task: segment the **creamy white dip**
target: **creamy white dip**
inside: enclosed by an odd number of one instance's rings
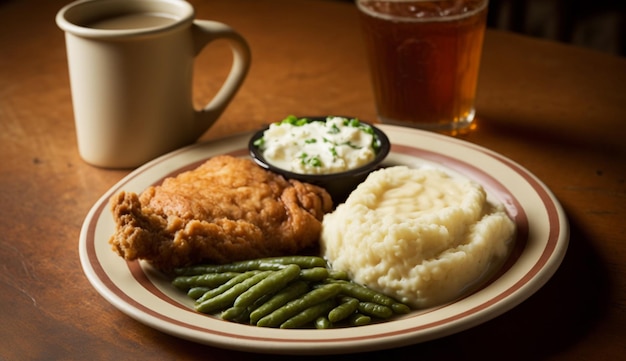
[[[370,126],[353,119],[341,117],[329,117],[324,121],[309,121],[288,116],[284,121],[271,124],[269,128],[265,131],[262,139],[257,145],[262,149],[265,160],[275,166],[298,174],[330,174],[355,169],[372,161],[375,157],[377,144],[373,130]]]

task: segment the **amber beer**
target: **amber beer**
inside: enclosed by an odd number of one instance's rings
[[[481,52],[486,22],[487,0],[408,1],[398,0],[377,1],[359,0],[357,4],[360,10],[366,48],[368,53],[379,118],[384,123],[397,124],[454,134],[461,133],[470,128],[474,119],[474,103]]]

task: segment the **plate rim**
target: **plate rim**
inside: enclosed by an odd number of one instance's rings
[[[242,341],[241,337],[234,340],[226,332],[223,336],[193,332],[180,325],[167,323],[157,316],[158,312],[142,309],[133,303],[138,301],[125,293],[123,298],[111,291],[102,279],[102,271],[96,270],[91,262],[87,241],[91,234],[95,234],[97,226],[112,195],[141,174],[154,167],[165,164],[188,152],[215,147],[223,144],[243,142],[237,149],[231,152],[237,155],[247,155],[247,149],[243,149],[248,139],[254,132],[239,133],[215,140],[196,143],[161,156],[132,171],[105,192],[90,209],[81,228],[79,244],[80,263],[87,278],[100,295],[122,312],[140,322],[168,334],[188,340],[221,348],[252,352],[282,354],[321,354],[358,352],[385,349],[423,342],[460,332],[492,319],[514,308],[537,291],[549,280],[559,267],[565,255],[569,240],[569,226],[564,210],[550,189],[538,178],[521,165],[502,155],[479,145],[460,139],[400,126],[376,124],[385,131],[394,144],[394,132],[409,133],[439,143],[449,143],[461,148],[468,148],[486,155],[523,176],[527,182],[534,182],[532,189],[540,189],[544,194],[540,198],[554,208],[554,222],[558,223],[559,228],[556,241],[547,255],[545,249],[542,253],[542,267],[535,272],[533,278],[525,281],[521,287],[517,288],[501,302],[485,307],[480,311],[469,314],[451,327],[449,323],[431,327],[425,332],[405,333],[391,337],[386,337],[373,342],[371,337],[359,341],[353,340],[346,344],[331,341],[301,340],[291,343],[283,339],[279,341]],[[172,167],[171,172],[179,172],[200,160]],[[397,149],[407,145],[396,144],[392,149],[390,155]],[[316,330],[313,332],[325,332],[325,330]],[[240,327],[251,328],[247,324]],[[215,155],[207,155],[205,159]]]

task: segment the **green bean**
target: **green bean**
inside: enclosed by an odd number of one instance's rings
[[[370,289],[366,287],[355,283],[343,281],[336,282],[342,285],[342,294],[344,294],[358,299],[362,301],[375,302],[386,306],[390,306],[396,301],[391,298],[380,293]]]
[[[315,268],[303,269],[300,272],[299,278],[302,280],[311,282],[316,281],[322,281],[328,277],[329,273],[328,269],[324,267],[313,267]]]
[[[251,312],[255,310],[259,307],[266,303],[274,294],[265,294],[257,299],[252,305],[250,305],[247,307],[250,311]],[[281,290],[277,291],[280,292]]]
[[[314,256],[284,256],[280,257],[272,257],[240,261],[218,265],[198,265],[174,269],[174,273],[179,276],[188,276],[205,274],[210,273],[239,272],[243,272],[251,270],[279,270],[290,264],[296,264],[301,268],[326,267],[326,262],[322,257]]]
[[[228,272],[223,273],[213,274],[206,274],[191,276],[180,276],[175,278],[172,282],[173,285],[181,290],[186,291],[194,287],[203,287],[214,288],[226,282],[240,273]]]
[[[361,314],[357,312],[351,316],[349,321],[351,325],[356,326],[360,326],[369,324],[371,321],[371,317]]]
[[[275,310],[281,307],[287,303],[299,297],[307,292],[309,287],[307,283],[303,281],[298,280],[293,282],[285,288],[277,293],[264,303],[252,311],[250,315],[250,323],[254,325],[263,317],[271,313]]]
[[[316,329],[329,329],[333,327],[332,323],[329,320],[326,316],[321,316],[316,319],[314,324]]]
[[[212,288],[204,287],[193,287],[188,290],[187,295],[191,298],[195,300],[199,298],[211,289]]]
[[[329,322],[335,323],[339,321],[343,320],[347,318],[351,315],[355,313],[359,305],[359,300],[355,298],[349,297],[342,297],[341,303],[330,311],[328,315]]]
[[[377,303],[369,302],[359,302],[357,306],[359,311],[360,312],[366,315],[384,319],[391,317],[394,314],[391,308]]]
[[[245,323],[245,324],[249,323],[249,318],[250,312],[249,308],[245,308],[245,309],[240,315],[236,317],[231,320],[232,321],[240,323]]]
[[[252,260],[249,260],[217,265],[213,264],[207,265],[199,265],[175,269],[174,274],[181,276],[189,276],[209,274],[217,274],[231,272],[235,272],[240,273],[253,270],[278,270],[284,268],[284,265],[277,263],[265,262],[260,259],[256,259]]]
[[[222,319],[265,327],[295,328],[300,327],[330,328],[339,322],[356,326],[371,323],[373,319],[387,319],[395,313],[409,313],[410,307],[388,296],[351,281],[346,271],[332,270],[321,256],[280,256],[234,262],[220,265],[200,265],[175,269],[176,276],[172,282],[174,286],[186,292],[189,297],[196,300],[195,307],[198,312],[215,314],[219,312]]]
[[[339,270],[328,269],[328,278],[338,280],[349,280],[349,276],[348,276],[347,272]]]
[[[274,271],[264,271],[254,275],[251,277],[244,280],[240,283],[235,285],[224,292],[214,297],[195,305],[196,310],[203,313],[212,313],[229,307],[239,295],[271,274]]]
[[[327,263],[322,257],[316,256],[299,256],[284,256],[280,257],[266,258],[265,260],[269,262],[282,264],[285,265],[292,264],[296,264],[303,269],[317,267],[327,267]]]
[[[247,307],[230,307],[223,311],[220,315],[221,318],[225,320],[233,320],[241,318],[246,313],[247,309]]]
[[[407,305],[403,303],[397,302],[395,302],[391,307],[395,314],[406,314],[410,312],[411,310],[411,308]]]
[[[207,300],[215,297],[225,292],[234,286],[255,275],[261,272],[254,270],[239,274],[218,287],[212,289],[203,294],[202,296],[197,299],[197,303],[201,303]]]
[[[285,329],[292,328],[296,328],[304,326],[312,322],[322,315],[326,313],[336,305],[334,298],[330,298],[320,303],[314,305],[307,308],[283,322],[279,327]]]
[[[391,308],[398,313],[408,313],[411,309],[409,307],[397,301],[390,297],[361,285],[355,283],[344,281],[333,281],[336,283],[342,285],[342,294],[356,298],[362,301],[377,303]]]
[[[301,297],[293,300],[282,306],[266,316],[262,318],[257,322],[257,326],[266,327],[277,327],[285,321],[296,314],[313,305],[334,297],[341,291],[342,287],[338,284],[330,283],[314,289],[305,294]]]
[[[274,272],[264,279],[244,292],[236,298],[233,305],[236,307],[247,307],[251,305],[262,296],[266,294],[271,294],[276,292],[283,288],[290,282],[299,276],[300,272],[300,267],[294,263],[279,271]]]

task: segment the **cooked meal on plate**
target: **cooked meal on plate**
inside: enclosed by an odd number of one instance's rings
[[[508,255],[516,227],[501,206],[490,203],[482,186],[468,179],[447,174],[445,170],[432,167],[391,166],[374,171],[349,194],[345,202],[335,205],[326,189],[302,180],[290,179],[266,169],[249,159],[220,155],[211,158],[195,169],[167,178],[159,185],[151,186],[139,194],[122,191],[112,197],[110,202],[116,228],[110,239],[113,250],[128,260],[143,260],[172,277],[172,285],[192,298],[197,311],[218,316],[223,319],[263,327],[300,328],[323,328],[361,325],[384,320],[418,309],[450,302],[484,279]],[[304,139],[317,139],[308,143],[325,142],[324,132],[337,133],[338,124],[350,124],[350,118],[328,117],[330,128],[315,129],[311,134],[294,136],[293,128],[283,133],[298,145]],[[296,163],[314,167],[316,163],[292,148],[288,153],[272,150],[279,155],[299,158]],[[359,133],[361,141],[333,142],[355,149],[371,145],[374,139]],[[303,124],[306,119],[288,117],[288,124]],[[317,159],[325,164],[330,159],[320,155]]]

